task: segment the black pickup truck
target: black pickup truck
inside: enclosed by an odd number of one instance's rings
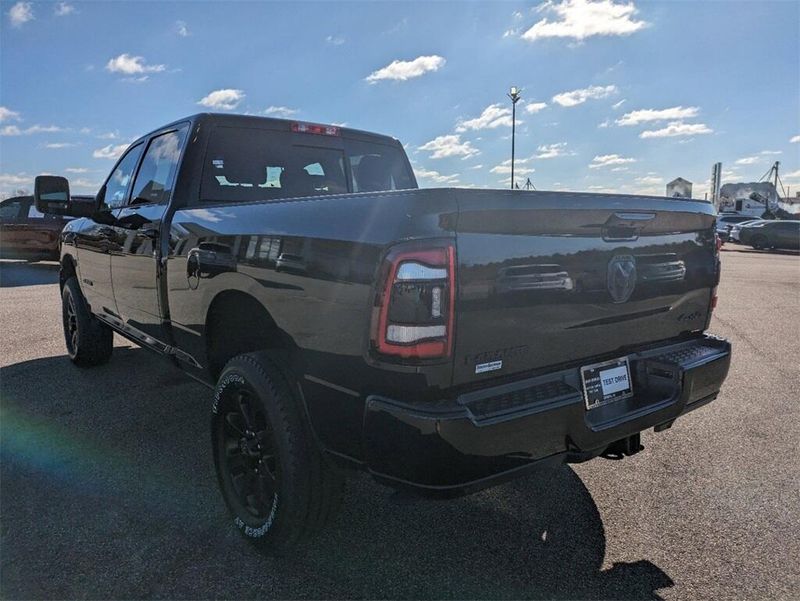
[[[35,197],[40,211],[82,217],[69,222],[60,237],[63,323],[69,357],[79,366],[94,366],[110,359],[113,331],[157,352],[192,377],[215,389],[211,410],[211,442],[221,490],[238,529],[262,548],[285,548],[323,525],[342,496],[342,467],[361,468],[388,485],[443,496],[467,493],[527,472],[540,465],[638,453],[643,429],[667,430],[678,417],[715,399],[727,374],[731,355],[728,342],[705,334],[715,303],[720,267],[713,206],[704,202],[640,196],[463,189],[419,189],[401,144],[393,138],[332,126],[244,116],[200,114],[166,125],[134,142],[118,161],[91,207],[71,204],[67,180],[56,176],[37,177]]]

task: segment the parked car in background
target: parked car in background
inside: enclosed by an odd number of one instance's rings
[[[742,227],[756,224],[765,221],[765,220],[759,218],[746,221],[727,226],[728,230],[728,241],[734,243],[739,243],[739,235]]]
[[[768,249],[772,248],[785,249],[800,249],[800,221],[792,220],[769,220],[742,227],[738,235],[741,243],[751,246],[756,249]]]
[[[722,241],[728,241],[728,226],[746,221],[753,220],[752,216],[735,213],[726,214],[724,213],[718,215],[716,223],[716,232]]]
[[[34,260],[59,260],[59,235],[70,217],[43,214],[36,209],[32,196],[19,196],[0,201],[0,257],[4,258]]]

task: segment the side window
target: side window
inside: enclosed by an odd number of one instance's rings
[[[398,148],[387,145],[354,141],[347,141],[347,152],[349,156],[353,180],[352,185],[353,192],[368,192],[407,189],[414,186],[402,151]]]
[[[46,214],[41,213],[36,207],[34,203],[31,203],[28,209],[27,214],[27,219],[44,219]]]
[[[182,147],[189,126],[184,126],[180,129],[160,135],[152,139],[145,154],[138,173],[134,182],[131,197],[131,204],[148,203],[158,204],[168,202],[170,198]]]
[[[341,149],[322,146],[309,146],[292,143],[297,141],[293,134],[262,129],[219,126],[212,130],[205,161],[200,196],[201,200],[213,202],[264,200],[347,192],[344,155]]]
[[[15,221],[19,215],[22,204],[20,200],[10,200],[12,201],[7,201],[0,204],[0,219],[5,222]]]
[[[128,151],[117,165],[107,182],[104,199],[104,205],[110,209],[115,209],[124,205],[126,200],[126,194],[135,168],[143,148],[143,144],[140,144],[128,150]]]

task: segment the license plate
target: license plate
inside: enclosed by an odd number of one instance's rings
[[[586,406],[588,410],[613,402],[627,398],[633,395],[628,357],[582,367],[581,372]]]

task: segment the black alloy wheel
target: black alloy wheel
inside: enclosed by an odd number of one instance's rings
[[[211,429],[214,461],[222,496],[238,531],[261,551],[280,554],[294,548],[321,529],[335,514],[341,502],[344,481],[340,473],[326,463],[314,437],[302,405],[297,379],[285,363],[267,350],[239,355],[228,362],[219,377],[212,407]]]
[[[218,457],[223,484],[227,489],[234,513],[255,528],[259,528],[275,509],[279,487],[280,471],[272,429],[254,392],[246,383],[235,383],[226,389],[224,398],[220,399],[220,418],[216,432]]]
[[[66,347],[69,357],[73,363],[81,367],[90,367],[100,365],[108,361],[113,351],[113,331],[106,325],[98,320],[90,311],[75,277],[70,277],[64,284],[62,292],[62,321]]]

